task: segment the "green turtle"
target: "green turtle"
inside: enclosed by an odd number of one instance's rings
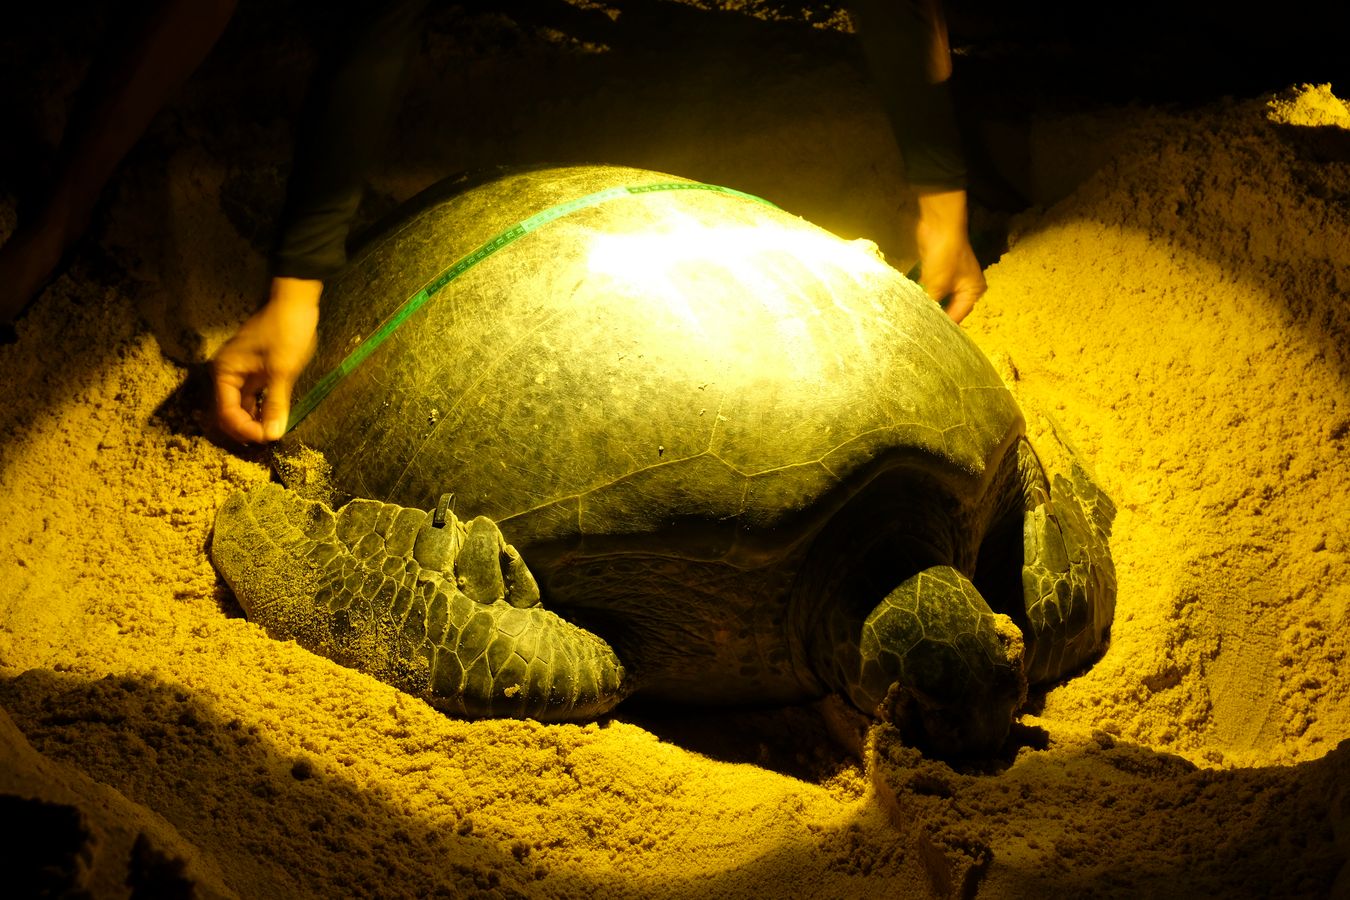
[[[1050,483],[1024,434],[1023,416],[988,360],[920,289],[886,264],[869,242],[844,240],[750,196],[652,172],[611,166],[519,171],[477,183],[448,182],[417,198],[326,290],[320,345],[279,457],[317,451],[331,468],[316,490],[299,467],[279,466],[282,482],[233,495],[216,519],[211,556],[248,614],[272,634],[366,671],[453,714],[571,720],[600,716],[630,694],[687,704],[792,703],[838,691],[938,753],[986,753],[1002,743],[1029,684],[1064,677],[1103,650],[1112,616],[1116,583],[1107,543],[1114,508],[1078,465]]]

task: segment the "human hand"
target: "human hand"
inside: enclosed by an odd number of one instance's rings
[[[918,199],[919,215],[916,232],[922,286],[935,301],[946,301],[945,311],[952,320],[959,323],[971,310],[987,289],[985,278],[969,240],[965,190],[944,191],[921,192]]]
[[[283,435],[286,427],[293,385],[314,354],[319,313],[319,299],[323,286],[321,281],[279,277],[272,280],[270,297],[266,305],[244,322],[234,336],[221,346],[212,362],[217,421],[224,434],[242,442],[275,441]]]

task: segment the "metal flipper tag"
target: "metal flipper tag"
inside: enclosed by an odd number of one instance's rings
[[[444,527],[453,507],[454,493],[443,493],[440,497],[433,515],[432,522],[433,527],[440,528]]]

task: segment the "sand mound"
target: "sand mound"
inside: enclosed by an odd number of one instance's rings
[[[829,742],[825,723],[838,720],[815,709],[580,726],[453,721],[383,685],[268,637],[240,617],[203,553],[214,511],[234,487],[268,478],[264,465],[211,444],[181,391],[188,370],[164,357],[202,356],[247,307],[245,275],[212,276],[211,266],[257,273],[260,256],[238,227],[237,174],[200,148],[194,125],[158,138],[171,154],[164,201],[187,272],[182,321],[157,317],[141,264],[116,247],[154,244],[166,219],[128,214],[123,234],[76,259],[0,353],[8,393],[0,415],[0,702],[23,737],[4,729],[8,796],[82,811],[84,830],[63,828],[87,872],[145,868],[192,881],[201,893],[249,896],[910,896],[970,892],[996,897],[1043,893],[1325,895],[1347,857],[1350,714],[1347,682],[1350,386],[1350,113],[1328,88],[1304,88],[1272,101],[1230,102],[1183,114],[1137,109],[1113,114],[1111,161],[1059,205],[1023,216],[969,330],[1003,369],[1037,432],[1054,431],[1077,447],[1120,508],[1113,542],[1121,594],[1111,649],[1090,671],[1048,692],[1018,730],[1020,750],[993,772],[959,771],[922,758],[876,727],[859,761]],[[875,114],[820,106],[811,126],[858,138],[849,164],[889,157]],[[793,181],[792,158],[767,180]]]

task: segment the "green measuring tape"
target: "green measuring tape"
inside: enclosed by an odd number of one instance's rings
[[[286,428],[288,432],[307,416],[342,380],[368,357],[407,319],[447,285],[508,245],[547,224],[579,210],[595,206],[617,198],[656,192],[687,190],[709,191],[747,199],[775,208],[774,204],[757,196],[726,187],[695,182],[675,182],[610,188],[550,207],[519,222],[495,236],[455,262],[403,302],[335,368],[323,376],[291,410]]]

